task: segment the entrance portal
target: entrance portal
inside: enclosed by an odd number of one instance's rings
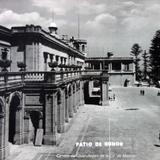
[[[17,143],[16,142],[14,138],[16,133],[16,113],[18,112],[20,105],[21,101],[19,95],[15,94],[12,96],[12,98],[10,103],[9,114],[9,139],[8,137],[10,143],[11,142],[13,144]]]
[[[37,130],[40,126],[39,127],[40,123],[41,113],[38,111],[30,111],[30,115],[32,124],[34,128],[34,133],[33,137],[34,135],[33,140],[34,145],[35,143],[35,139]]]

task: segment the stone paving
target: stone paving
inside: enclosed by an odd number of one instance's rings
[[[32,144],[28,145],[16,146],[12,147],[11,154],[9,160],[78,160],[160,160],[160,145],[158,137],[160,130],[160,96],[157,96],[158,89],[152,88],[144,88],[145,92],[144,96],[140,95],[140,88],[113,88],[113,93],[115,93],[116,97],[115,101],[110,101],[110,106],[106,106],[86,105],[81,107],[76,115],[73,123],[69,130],[63,135],[63,139],[59,146],[50,146],[34,147]]]

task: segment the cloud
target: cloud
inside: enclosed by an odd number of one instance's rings
[[[122,5],[126,7],[133,7],[138,6],[140,5],[132,1],[124,1],[126,2],[122,2]]]
[[[131,31],[136,30],[138,31],[146,29],[152,29],[160,25],[160,22],[156,21],[156,19],[158,20],[160,16],[160,5],[158,4],[153,4],[149,6],[138,7],[130,10],[125,16],[122,20],[121,23],[127,30],[125,31]]]
[[[51,19],[47,19],[43,17],[40,16],[38,12],[23,13],[19,14],[15,12],[14,12],[11,10],[6,10],[0,13],[0,24],[1,24],[8,27],[22,25],[31,24],[40,25],[44,27],[45,28],[47,28],[49,25],[51,21]],[[64,20],[57,20],[57,22],[58,26],[62,26],[66,24],[66,21]]]
[[[11,10],[7,10],[3,12],[0,15],[0,23],[4,25],[10,26],[17,25],[22,25],[31,23],[34,24],[39,24],[44,21],[45,21],[45,19],[41,17],[40,16],[37,12],[26,13],[20,14],[16,13]]]
[[[87,1],[82,1],[82,3],[80,3],[78,9],[79,7],[79,10],[80,14],[85,15],[86,14],[87,15],[96,14],[103,13],[106,9],[106,4],[101,3],[103,4],[98,4],[90,3]]]
[[[133,16],[134,17],[129,17],[125,18],[122,22],[122,25],[125,26],[126,30],[127,32],[127,30],[132,31],[132,32],[136,30],[140,30],[147,26],[149,22],[148,23],[147,18],[143,17],[139,17]]]
[[[84,25],[85,30],[83,31],[86,33],[87,33],[88,46],[89,50],[89,56],[97,56],[97,52],[99,56],[104,56],[105,52],[108,52],[105,50],[112,50],[114,42],[114,36],[116,28],[117,20],[118,19],[114,16],[108,13],[102,13],[98,15],[92,20],[87,21],[86,25]]]
[[[66,0],[57,0],[59,1],[51,0],[32,0],[33,5],[39,7],[49,9],[49,11],[50,13],[53,9],[54,11],[57,15],[65,15],[67,11],[71,10],[73,8],[77,5],[77,1],[73,0],[69,0],[69,2]]]
[[[160,15],[160,4],[155,4],[148,6],[145,11],[145,12],[149,14],[153,14],[156,15],[154,14],[158,15],[156,14]]]
[[[93,19],[95,20],[89,21],[85,24],[91,29],[92,28],[97,30],[101,30],[101,32],[104,32],[100,29],[105,28],[109,27],[109,28],[114,26],[115,25],[117,21],[116,17],[108,13],[103,13],[101,14],[100,14]]]
[[[53,9],[57,15],[64,15],[68,12],[74,10],[77,12],[79,11],[79,13],[85,15],[89,15],[93,14],[100,13],[104,12],[106,9],[106,5],[101,3],[100,4],[96,3],[96,4],[92,1],[93,2],[89,2],[88,0],[79,1],[81,0],[69,0],[69,3],[68,0],[57,0],[59,1],[51,0],[47,0],[43,1],[37,0],[32,0],[33,5],[39,7],[48,9],[50,13]]]

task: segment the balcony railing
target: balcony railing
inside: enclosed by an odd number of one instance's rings
[[[77,71],[57,71],[59,72],[54,71],[50,71],[42,72],[44,71],[34,72],[36,71],[30,72],[1,72],[0,75],[0,88],[6,87],[8,85],[19,84],[19,83],[23,84],[31,82],[34,83],[38,83],[40,82],[45,83],[49,83],[56,84],[64,81],[68,81],[80,78],[82,74],[82,71],[75,70]]]
[[[40,71],[38,72],[34,71],[30,72],[26,71],[18,72],[1,72],[0,75],[0,91],[5,89],[5,87],[10,87],[14,88],[22,86],[29,84],[41,84],[62,84],[63,82],[67,82],[78,79],[82,78],[89,78],[93,77],[97,78],[101,76],[102,70],[74,70],[72,71]]]

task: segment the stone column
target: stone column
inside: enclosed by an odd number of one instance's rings
[[[68,106],[69,108],[68,104],[68,101],[69,97],[67,91],[65,93],[65,122],[69,122],[69,111]]]
[[[58,133],[63,133],[65,128],[64,126],[65,122],[65,106],[64,101],[65,97],[64,90],[62,90],[62,92],[60,100],[57,101],[57,120],[58,118],[57,125],[57,129]]]
[[[1,116],[0,121],[0,159],[3,160],[5,157],[4,152],[5,148],[4,143],[5,138],[4,135],[5,131],[4,133],[4,126],[5,128],[4,123],[4,117],[2,118]]]
[[[109,63],[109,72],[113,71],[112,70],[112,63]]]
[[[73,90],[73,95],[72,93],[73,100],[72,98],[73,102],[73,109],[75,114],[77,112],[76,105],[76,84],[75,87]]]
[[[56,122],[57,124],[57,96],[55,92],[54,93],[46,94],[45,97],[45,131],[44,140],[44,144],[51,145],[55,145],[56,143],[57,127]]]
[[[4,143],[5,145],[5,124],[4,126],[5,122],[4,124],[5,120],[5,119],[4,115],[5,117],[4,108],[5,106],[4,105],[2,101],[1,100],[2,103],[0,103],[0,160],[3,160],[5,157],[5,148],[6,150]]]
[[[69,95],[68,100],[68,104],[67,102],[69,109],[69,117],[72,118],[73,116],[73,96],[72,92],[73,91],[69,92],[68,97]]]
[[[95,67],[94,66],[94,62],[92,65],[92,66],[93,71]]]
[[[126,69],[124,67],[126,66],[121,62],[121,72],[122,72]]]
[[[80,105],[84,105],[84,84],[82,80],[80,83]]]
[[[16,112],[16,130],[14,139],[17,145],[18,144],[23,144],[23,127],[24,121],[23,123],[24,117],[23,112],[24,112],[23,108],[17,111]]]
[[[25,111],[24,120],[24,143],[28,144],[30,141],[30,134],[29,136],[30,132],[29,134],[30,130],[30,117],[29,112]]]
[[[108,88],[108,73],[107,72],[103,72],[101,78],[101,102],[100,102],[102,106],[108,106],[109,104]]]
[[[100,70],[102,70],[102,62],[100,62]]]
[[[76,95],[76,103],[77,109],[79,109],[80,101],[80,95],[79,88],[77,88]]]
[[[9,155],[9,144],[8,140],[9,132],[9,104],[10,106],[9,101],[9,96],[8,94],[5,98],[5,110],[4,125],[4,131],[3,129],[4,133],[3,131],[4,135],[3,144],[4,148],[3,146],[3,152],[4,150],[3,155],[4,159],[6,159]]]
[[[80,88],[80,84],[79,84],[78,97],[79,102],[78,103],[80,107],[81,104],[81,100],[80,102],[81,99],[80,94],[81,96]]]

